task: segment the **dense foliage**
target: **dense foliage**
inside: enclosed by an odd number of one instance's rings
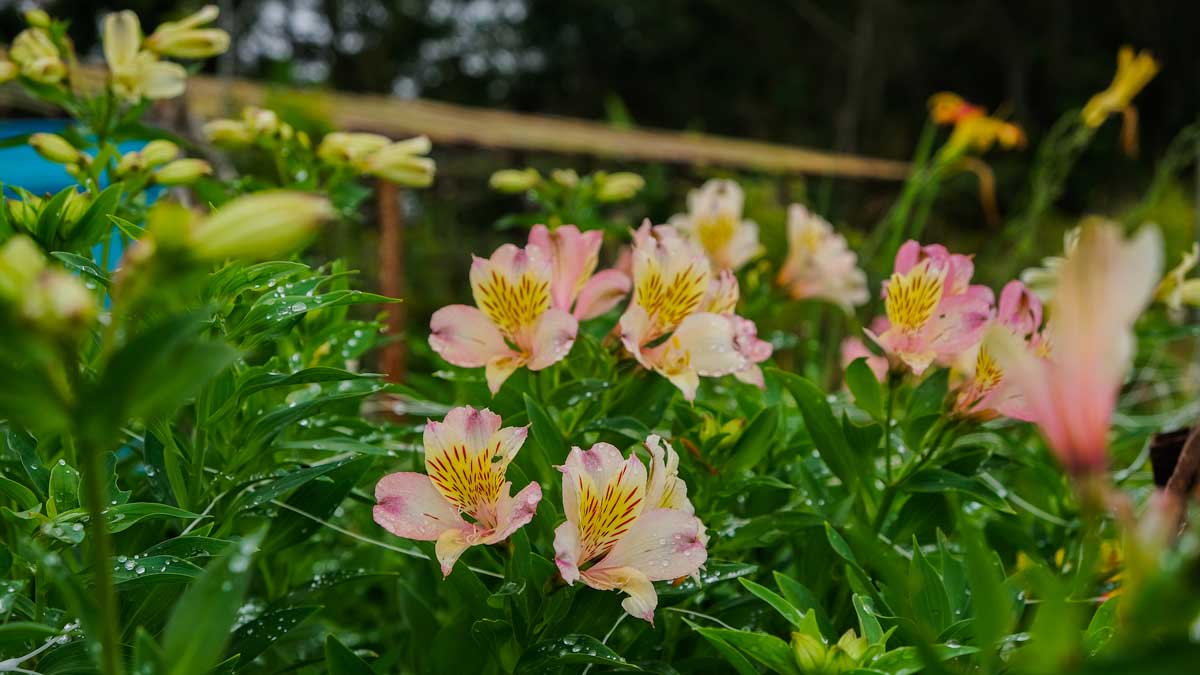
[[[187,82],[181,61],[217,55],[229,44],[208,8],[145,34],[131,11],[104,18],[105,86],[77,87],[66,25],[34,10],[0,64],[0,76],[72,116],[65,132],[21,138],[77,181],[53,196],[12,188],[0,209],[0,435],[0,672],[70,673],[711,672],[816,674],[1185,672],[1198,656],[1200,533],[1189,517],[1200,434],[1189,434],[1177,466],[1168,452],[1157,488],[1147,462],[1155,433],[1179,429],[1197,417],[1197,253],[1189,234],[1143,223],[1188,155],[1176,151],[1126,222],[1087,218],[1057,251],[1038,251],[1039,229],[1081,154],[1111,117],[1135,140],[1132,101],[1160,67],[1150,55],[1122,49],[1114,82],[1046,133],[1027,171],[1030,200],[976,257],[922,240],[942,184],[964,170],[992,186],[983,154],[1028,143],[1021,127],[947,92],[930,99],[930,126],[899,199],[866,240],[849,239],[807,206],[795,203],[757,224],[739,183],[716,179],[696,188],[676,215],[629,230],[612,217],[614,206],[636,198],[646,182],[633,173],[503,170],[490,185],[531,207],[502,221],[511,242],[470,261],[471,297],[438,310],[413,346],[417,370],[393,384],[361,366],[389,337],[369,312],[396,300],[364,292],[345,263],[300,257],[322,223],[356,220],[369,178],[419,190],[435,179],[428,141],[333,131],[315,139],[262,108],[205,124],[206,140],[245,172],[216,176],[207,161],[181,156],[192,144],[141,123],[149,101],[177,96]],[[1178,146],[1193,148],[1195,128],[1186,128]],[[109,248],[125,250],[111,270]]]

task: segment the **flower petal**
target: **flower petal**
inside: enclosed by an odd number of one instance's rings
[[[494,395],[498,393],[503,384],[515,371],[526,363],[526,358],[514,352],[508,354],[495,356],[488,360],[485,366],[485,376],[490,392]]]
[[[642,572],[652,581],[666,580],[689,576],[698,571],[708,557],[704,541],[704,527],[698,518],[686,512],[673,509],[657,508],[643,512],[626,534],[614,545],[609,554],[591,569],[596,570],[624,567],[631,567]]]
[[[589,569],[583,573],[583,580],[588,586],[601,590],[620,590],[629,596],[622,601],[622,607],[632,616],[653,623],[653,614],[657,604],[657,595],[651,582],[644,573],[631,567],[617,567],[619,568]]]
[[[570,586],[580,578],[580,572],[578,567],[582,553],[577,525],[573,520],[569,519],[556,528],[554,540],[555,562],[563,579]]]
[[[484,539],[482,543],[492,544],[505,540],[517,530],[530,522],[536,513],[537,507],[542,497],[541,486],[536,482],[531,482],[514,497],[510,496],[511,483],[505,483],[501,491],[501,495],[496,507],[496,525],[492,532]]]
[[[483,366],[491,359],[499,355],[506,355],[514,353],[506,344],[499,330],[479,309],[465,305],[451,305],[437,310],[432,316],[430,324],[431,332],[429,339],[430,347],[447,361],[460,367],[475,368]]]
[[[472,545],[471,538],[465,529],[455,529],[445,530],[437,539],[435,547],[435,554],[441,567],[444,577],[450,574],[455,563],[462,553]]]
[[[647,474],[645,467],[635,453],[625,460],[617,448],[607,443],[596,443],[587,452],[574,447],[561,468],[563,475],[562,487],[564,512],[568,521],[577,524],[579,535],[580,557],[578,565],[602,556],[626,533],[643,509]]]
[[[574,316],[558,308],[551,308],[541,314],[536,323],[529,355],[528,368],[535,371],[548,367],[561,360],[570,352],[578,333],[578,321]]]
[[[109,14],[105,17],[103,27],[103,51],[110,70],[114,70],[130,66],[134,61],[140,48],[142,40],[142,33],[138,17],[133,11],[125,10]]]
[[[689,513],[694,513],[694,508],[688,499],[686,483],[678,476],[679,455],[672,446],[664,441],[657,434],[650,434],[644,444],[651,456],[647,482],[646,501],[648,508],[667,508],[679,510]]]
[[[679,325],[672,337],[672,342],[677,339],[680,347],[689,354],[691,367],[701,376],[715,377],[736,372],[743,369],[748,363],[746,357],[738,350],[736,342],[736,324],[731,317],[708,313],[698,313],[687,316]]]
[[[629,293],[632,283],[627,275],[615,269],[607,269],[596,274],[583,285],[575,302],[574,315],[581,320],[585,320],[597,317],[607,312],[615,306]]]
[[[461,527],[466,524],[455,509],[438,491],[427,475],[411,472],[400,472],[386,475],[378,482],[375,492],[377,503],[373,510],[373,517],[378,524],[394,535],[420,541],[436,540],[443,532]]]
[[[551,260],[553,269],[551,287],[553,307],[568,311],[584,283],[592,274],[597,265],[600,246],[603,241],[603,232],[599,230],[581,232],[573,225],[562,225],[551,231],[544,225],[535,225],[530,231],[529,246],[541,249],[546,259]]]

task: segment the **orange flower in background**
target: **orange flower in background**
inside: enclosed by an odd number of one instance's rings
[[[1131,46],[1124,46],[1119,50],[1117,70],[1109,87],[1093,96],[1087,103],[1080,114],[1084,124],[1093,128],[1099,127],[1112,114],[1125,111],[1131,107],[1133,98],[1154,78],[1160,69],[1160,65],[1148,51],[1144,50],[1136,54]]]
[[[948,156],[969,149],[981,153],[986,152],[998,143],[1005,150],[1024,146],[1027,138],[1019,125],[988,115],[983,107],[969,103],[953,92],[939,92],[929,99],[930,118],[938,125],[953,125],[952,135],[939,153]]]

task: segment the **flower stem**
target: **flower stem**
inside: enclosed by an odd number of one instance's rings
[[[101,644],[101,671],[107,675],[120,675],[122,671],[119,637],[119,614],[111,567],[112,543],[107,525],[102,456],[96,447],[84,443],[81,447],[84,466],[82,478],[89,517],[94,591],[99,610],[99,636]]]

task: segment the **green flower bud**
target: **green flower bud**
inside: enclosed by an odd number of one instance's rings
[[[155,183],[166,186],[187,185],[193,183],[201,177],[212,173],[212,167],[204,160],[189,158],[174,160],[167,164],[154,174]]]
[[[282,190],[257,193],[240,197],[221,207],[191,232],[192,251],[202,259],[218,261],[233,258],[258,260],[276,258],[290,254],[311,238],[320,223],[334,217],[335,213],[331,204],[324,198],[313,194]]]
[[[552,180],[561,185],[568,188],[573,188],[579,183],[579,175],[572,169],[557,169],[551,172]]]
[[[827,649],[821,639],[805,633],[793,632],[791,640],[791,645],[796,662],[803,673],[820,673],[824,671],[827,658]]]
[[[48,13],[43,10],[38,8],[25,10],[24,17],[25,21],[29,26],[39,28],[46,29],[50,27],[51,23],[51,18]]]
[[[217,146],[227,148],[240,148],[251,144],[254,139],[246,124],[238,120],[226,119],[217,119],[206,123],[203,127],[203,132],[208,141]]]
[[[176,159],[180,153],[179,147],[171,141],[160,139],[149,141],[140,153],[145,168],[153,168],[159,166]]]
[[[612,174],[600,174],[596,175],[597,189],[597,200],[604,202],[624,201],[631,198],[644,188],[645,180],[639,175],[629,172],[620,172]]]
[[[73,192],[69,194],[62,211],[62,219],[66,222],[72,224],[77,221],[91,204],[91,197],[86,193]]]
[[[29,202],[9,198],[5,203],[10,221],[26,231],[32,231],[34,228],[39,215],[40,207],[40,200],[36,200]]]
[[[75,276],[64,271],[55,269],[42,273],[35,284],[22,298],[22,314],[29,320],[49,332],[62,335],[76,335],[96,319],[98,312],[95,297]]]
[[[29,137],[28,144],[36,150],[41,156],[50,161],[61,164],[67,164],[79,162],[81,152],[64,138],[56,134],[48,133],[36,133]]]
[[[3,84],[16,78],[19,73],[19,69],[16,64],[6,60],[0,60],[0,84]]]
[[[498,192],[511,193],[518,193],[527,191],[537,185],[542,179],[541,175],[533,168],[527,168],[523,170],[507,169],[498,171],[492,174],[489,180],[490,187]]]
[[[46,260],[39,248],[28,236],[18,235],[9,239],[0,249],[0,299],[12,301],[24,295],[27,290],[46,266]]]

